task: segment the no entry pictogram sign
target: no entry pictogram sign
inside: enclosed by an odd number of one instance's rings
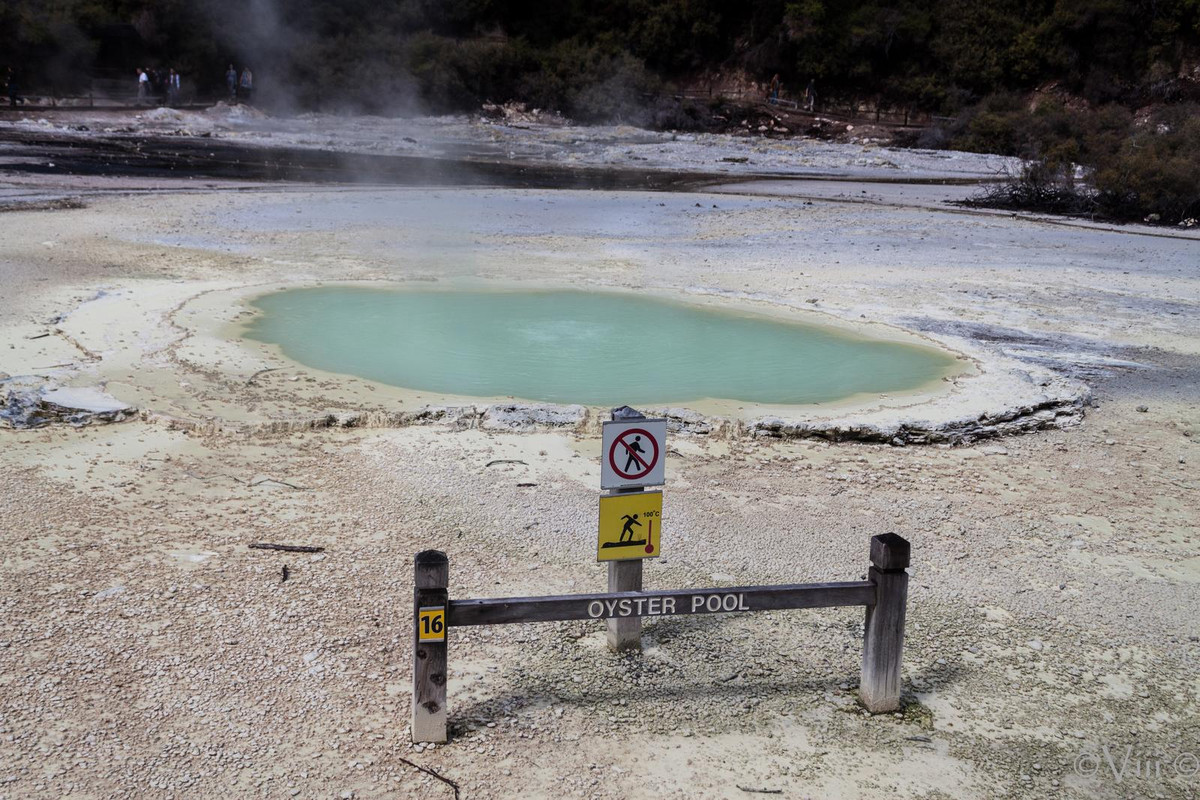
[[[664,484],[665,461],[666,420],[641,420],[605,422],[603,431],[601,489],[655,486]]]

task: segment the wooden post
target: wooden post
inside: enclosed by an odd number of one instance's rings
[[[438,642],[420,641],[420,608],[425,607],[448,607],[448,593],[449,562],[445,554],[436,550],[425,550],[416,555],[414,563],[413,645],[414,643],[411,736],[413,743],[447,742],[446,684],[447,680],[447,645],[444,639]],[[445,619],[443,615],[443,635],[445,635]]]
[[[900,682],[908,581],[906,570],[910,561],[910,543],[893,532],[871,537],[869,580],[875,584],[875,605],[867,606],[862,667],[859,691],[860,701],[870,713],[892,712],[900,709]]]
[[[641,618],[637,616],[611,618],[607,619],[607,641],[609,648],[617,652],[641,649]],[[641,591],[643,587],[643,573],[641,560],[608,561],[608,592]]]
[[[641,649],[641,617],[635,617],[611,618],[607,620],[607,642],[610,649],[617,652]],[[608,592],[641,591],[643,587],[643,575],[642,560],[613,561],[608,563]],[[625,421],[640,419],[645,419],[645,415],[627,405],[612,410],[610,419]],[[613,494],[641,492],[640,488],[611,490]]]

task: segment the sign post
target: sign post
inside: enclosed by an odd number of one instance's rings
[[[859,692],[862,703],[872,713],[890,712],[900,709],[901,660],[907,600],[908,576],[906,570],[910,562],[910,543],[894,532],[872,537],[870,553],[871,566],[868,577],[875,586],[876,595],[875,602],[866,608],[863,657]]]
[[[627,405],[613,410],[611,421],[604,423],[601,459],[601,489],[610,493],[601,496],[597,561],[608,561],[608,588],[610,592],[642,591],[642,558],[657,557],[661,552],[661,492],[646,493],[644,487],[661,485],[665,482],[666,420],[651,420]],[[620,651],[641,649],[641,616],[610,617],[607,621],[607,642],[610,649]]]
[[[412,714],[412,737],[415,742],[447,742],[446,682],[447,662],[446,627],[447,621],[449,561],[445,554],[436,550],[426,550],[417,554],[414,563],[414,638]]]

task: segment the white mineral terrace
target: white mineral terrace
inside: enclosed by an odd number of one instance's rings
[[[1194,231],[971,211],[944,203],[975,188],[905,181],[990,178],[1005,163],[971,154],[579,127],[501,126],[466,118],[403,121],[318,118],[275,120],[221,107],[209,114],[158,110],[133,118],[82,111],[3,125],[30,140],[53,135],[78,166],[95,136],[199,150],[217,142],[472,158],[480,162],[718,173],[693,192],[390,186],[237,181],[182,174],[70,175],[10,137],[0,153],[0,797],[453,797],[452,789],[413,764],[460,783],[464,798],[589,798],[830,797],[884,799],[916,797],[1193,797],[1198,718],[1200,378],[1200,244]],[[641,655],[609,653],[601,618],[449,629],[445,745],[411,743],[414,554],[431,549],[448,554],[450,601],[603,593],[607,566],[596,563],[602,408],[524,403],[519,398],[436,396],[306,367],[241,336],[256,296],[285,288],[339,286],[608,290],[734,308],[942,349],[962,365],[943,381],[895,396],[854,396],[828,406],[759,407],[713,400],[643,411],[668,416],[658,556],[645,562],[644,589],[677,601],[644,609]],[[863,606],[739,612],[738,588],[867,580],[870,537],[888,531],[912,543],[900,678],[902,711],[871,716],[857,704],[864,646]],[[1143,766],[1118,780],[1098,770],[1126,751]]]

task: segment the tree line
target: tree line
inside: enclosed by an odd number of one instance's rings
[[[826,96],[861,97],[943,113],[955,113],[994,93],[1028,90],[1051,81],[1093,104],[1182,100],[1195,91],[1200,44],[1200,2],[1192,0],[758,0],[429,0],[11,0],[0,6],[0,53],[30,86],[76,88],[95,72],[123,75],[138,66],[176,67],[202,92],[218,92],[229,62],[254,64],[280,96],[305,108],[383,111],[414,102],[434,112],[476,107],[483,101],[522,100],[589,120],[623,112],[625,104],[702,72],[739,70],[764,81],[777,72],[788,86],[801,87],[814,78]]]

